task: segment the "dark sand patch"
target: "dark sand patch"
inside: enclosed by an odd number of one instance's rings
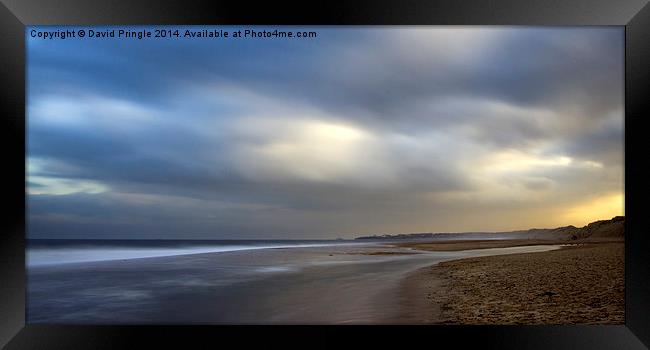
[[[442,322],[441,313],[442,304],[436,296],[436,292],[442,288],[443,279],[439,270],[428,267],[416,271],[410,274],[402,281],[400,293],[401,312],[398,318],[393,322],[399,324],[433,324]]]

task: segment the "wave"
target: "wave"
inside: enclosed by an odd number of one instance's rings
[[[361,243],[322,243],[306,244],[282,244],[260,245],[226,245],[204,246],[187,246],[175,248],[171,247],[162,248],[158,247],[147,248],[143,247],[132,248],[124,247],[68,247],[46,248],[28,248],[26,256],[27,266],[30,267],[78,263],[82,263],[147,258],[177,256],[210,253],[219,253],[248,250],[275,249],[300,248],[320,247],[350,245],[364,245]]]

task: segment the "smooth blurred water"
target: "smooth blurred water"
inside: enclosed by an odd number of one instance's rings
[[[336,245],[362,245],[365,243],[358,243],[347,241],[333,241],[311,240],[307,241],[285,240],[268,241],[264,240],[197,241],[181,240],[135,240],[131,241],[125,240],[41,240],[32,241],[27,250],[26,258],[28,266],[58,265],[71,263],[90,262],[171,256],[250,250],[311,247],[324,247]]]

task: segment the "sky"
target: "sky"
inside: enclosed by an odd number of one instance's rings
[[[623,27],[413,27],[279,27],[286,30],[314,30],[319,36],[308,39],[180,39],[172,40],[84,39],[46,40],[27,36],[27,226],[29,238],[202,239],[323,239],[387,233],[492,231],[578,226],[624,213]]]

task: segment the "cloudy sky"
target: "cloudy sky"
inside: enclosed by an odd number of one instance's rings
[[[492,231],[576,225],[623,214],[623,38],[623,27],[314,27],[316,39],[198,39],[156,40],[84,39],[46,40],[28,37],[28,154],[27,159],[28,235],[33,238],[201,238],[229,239],[336,238],[378,233]]]

